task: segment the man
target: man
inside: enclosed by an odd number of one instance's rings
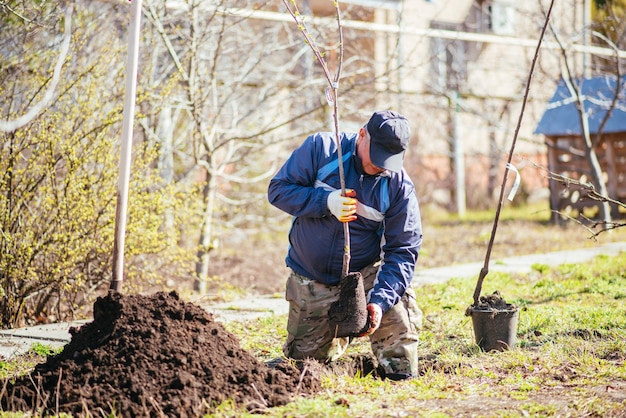
[[[283,349],[288,358],[302,359],[311,357],[323,361],[333,361],[343,354],[349,343],[349,338],[334,338],[328,323],[328,311],[331,304],[338,299],[344,252],[343,222],[349,222],[351,260],[348,272],[362,273],[366,293],[369,329],[361,336],[369,336],[372,349],[386,377],[394,380],[411,378],[417,375],[418,329],[421,325],[421,312],[417,307],[411,282],[422,241],[421,217],[413,183],[402,167],[410,136],[410,127],[407,119],[393,110],[376,111],[358,133],[340,133],[346,192],[346,196],[341,195],[337,145],[334,133],[322,132],[311,135],[295,150],[270,183],[267,196],[273,205],[294,216],[289,236],[289,248],[285,263],[291,270],[286,287],[286,299],[291,303],[287,327],[288,337]]]

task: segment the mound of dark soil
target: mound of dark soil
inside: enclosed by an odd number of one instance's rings
[[[238,340],[202,308],[181,300],[176,292],[126,296],[111,291],[107,297],[99,298],[94,305],[94,321],[71,331],[72,337],[62,352],[36,367],[30,376],[24,376],[7,385],[2,400],[2,410],[37,410],[52,414],[67,412],[76,416],[93,415],[107,415],[112,409],[123,417],[156,416],[197,417],[228,399],[252,409],[283,405],[292,400],[295,395],[313,393],[321,390],[319,380],[288,362],[279,362],[272,367],[260,362],[239,346]]]

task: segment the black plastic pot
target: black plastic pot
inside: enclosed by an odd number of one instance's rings
[[[486,352],[494,350],[501,351],[514,348],[516,341],[516,334],[518,319],[518,308],[512,305],[507,305],[507,309],[501,309],[481,307],[470,307],[467,313],[472,317],[472,321],[476,343]]]

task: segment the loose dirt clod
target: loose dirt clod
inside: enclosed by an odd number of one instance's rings
[[[62,352],[36,367],[31,374],[7,383],[1,399],[2,410],[43,411],[42,415],[66,412],[76,416],[105,415],[113,409],[120,417],[159,416],[194,417],[210,411],[222,402],[228,399],[252,409],[283,405],[291,401],[295,395],[316,393],[321,387],[317,378],[286,361],[278,362],[273,368],[259,361],[239,346],[238,340],[201,307],[181,300],[176,292],[166,293],[160,292],[150,296],[133,295],[125,296],[111,291],[106,297],[98,298],[94,305],[94,320],[77,329],[71,329],[72,338]]]

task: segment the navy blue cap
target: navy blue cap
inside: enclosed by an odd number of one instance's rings
[[[410,139],[410,126],[407,118],[394,111],[388,110],[374,112],[367,124],[367,128],[370,138],[370,158],[373,164],[381,168],[394,172],[400,172],[402,168],[404,156]]]

